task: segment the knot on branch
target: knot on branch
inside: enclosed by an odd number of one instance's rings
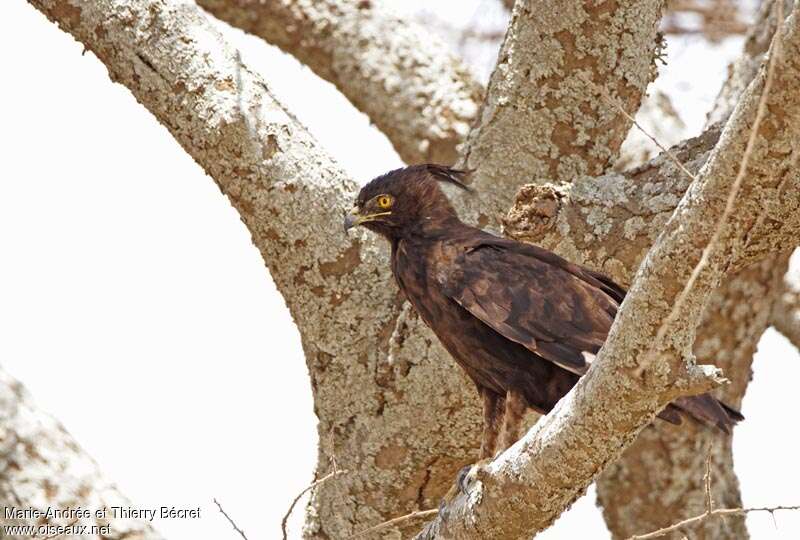
[[[503,224],[507,234],[513,230],[513,237],[522,237],[532,240],[543,237],[545,233],[555,228],[558,215],[562,207],[566,193],[560,188],[552,184],[531,184],[521,187],[516,196],[511,209],[503,219]]]

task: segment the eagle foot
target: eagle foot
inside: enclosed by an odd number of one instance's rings
[[[458,494],[466,494],[477,479],[478,471],[487,464],[492,461],[492,458],[486,458],[475,463],[464,466],[458,472],[454,484],[441,500],[439,506],[439,511],[444,512],[447,506],[455,499]]]

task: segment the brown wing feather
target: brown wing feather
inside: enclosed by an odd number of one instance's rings
[[[503,336],[522,345],[543,358],[579,375],[584,374],[588,366],[584,352],[595,354],[603,344],[614,319],[618,305],[617,300],[604,290],[609,288],[621,300],[625,291],[603,276],[604,282],[595,275],[548,252],[541,258],[538,248],[532,251],[529,246],[487,235],[467,246],[446,271],[440,274],[444,293]]]

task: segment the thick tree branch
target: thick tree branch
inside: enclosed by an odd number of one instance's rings
[[[705,495],[703,480],[707,447],[711,449],[713,477],[712,496],[719,507],[740,507],[742,502],[733,465],[732,439],[691,421],[676,426],[663,422],[655,422],[644,430],[618,461],[610,465],[597,480],[598,500],[602,506],[605,520],[614,538],[626,538],[643,531],[665,527],[703,511]],[[699,363],[712,363],[722,369],[731,383],[715,391],[715,396],[738,409],[752,375],[751,366],[756,347],[768,323],[768,317],[786,266],[786,256],[769,257],[725,279],[709,300],[695,339],[694,351]],[[732,516],[723,520],[706,520],[698,523],[691,537],[699,540],[725,538],[747,539],[744,517]]]
[[[18,381],[0,369],[0,504],[6,509],[0,516],[0,526],[13,525],[44,525],[37,517],[8,517],[8,510],[23,512],[30,507],[43,513],[50,509],[63,509],[81,507],[90,511],[90,518],[55,520],[46,522],[55,525],[72,525],[75,532],[69,537],[84,540],[99,538],[127,538],[139,540],[158,540],[162,538],[151,526],[150,521],[116,518],[110,507],[130,507],[131,503],[121,494],[113,483],[101,473],[97,465],[54,418],[38,409],[31,397]],[[104,508],[109,508],[104,517],[94,514]],[[92,526],[109,528],[92,531]],[[51,533],[37,533],[38,538]],[[79,532],[82,526],[87,527],[84,533]]]
[[[386,246],[367,233],[353,240],[339,233],[342,216],[351,206],[358,188],[273,96],[261,78],[248,69],[194,4],[176,0],[31,0],[32,4],[78,39],[105,64],[112,79],[126,86],[213,178],[240,213],[299,326],[309,370],[321,437],[318,477],[325,476],[329,456],[335,453],[340,467],[352,473],[314,488],[305,530],[308,537],[343,538],[404,512],[435,506],[458,470],[478,453],[480,412],[473,391],[428,330],[402,308],[387,275]]]
[[[800,350],[800,268],[796,262],[800,261],[796,252],[794,257],[795,263],[782,280],[778,296],[771,315],[771,324],[796,347]]]
[[[522,187],[511,210],[504,221],[506,234],[514,238],[538,244],[563,254],[572,260],[598,268],[623,283],[630,282],[631,271],[636,269],[670,217],[691,181],[664,153],[644,166],[625,173],[614,173],[598,177],[582,176],[570,186],[530,185]],[[778,179],[775,184],[756,188],[762,191],[763,208],[754,202],[746,211],[760,217],[752,225],[747,241],[738,246],[730,264],[730,270],[741,269],[771,253],[790,249],[798,243],[800,232],[800,171],[794,155],[777,151],[768,164],[753,164],[751,174]],[[670,150],[692,173],[698,173],[711,155],[720,134],[720,126],[712,126],[706,132]]]
[[[673,163],[670,156],[663,154],[646,164],[630,171],[597,177],[581,176],[569,186],[541,183],[523,187],[518,194],[514,205],[504,220],[506,234],[520,240],[536,243],[557,251],[568,258],[600,269],[623,283],[629,283],[631,275],[657,237],[690,183],[690,179]],[[766,190],[763,195],[770,201],[762,219],[753,229],[751,242],[733,263],[735,268],[741,268],[770,252],[786,250],[798,233],[800,220],[798,190],[800,171],[796,166],[798,157],[789,154],[780,163],[789,169],[779,189]],[[739,61],[734,65],[709,117],[709,122],[725,121],[744,90],[756,74],[777,23],[775,2],[765,2]],[[704,165],[717,141],[722,126],[712,124],[702,136],[682,142],[672,152],[694,175]],[[767,232],[771,241],[763,245],[758,239]],[[791,2],[786,0],[784,13],[789,13]],[[768,167],[761,167],[762,174],[772,174]],[[776,227],[780,229],[780,234],[771,235]]]
[[[418,538],[524,538],[549,525],[589,484],[596,474],[617,457],[668,401],[712,386],[718,372],[695,365],[691,349],[702,312],[714,288],[753,238],[751,231],[774,202],[763,196],[768,190],[779,190],[790,176],[786,154],[797,155],[800,143],[800,96],[796,92],[800,70],[800,28],[796,7],[774,42],[784,52],[775,59],[771,93],[765,95],[767,72],[763,69],[742,98],[698,178],[665,225],[663,233],[642,263],[607,341],[592,367],[575,388],[518,443],[478,473],[475,482],[420,534]],[[737,173],[746,164],[747,179],[734,202],[734,213],[727,209]],[[752,138],[754,143],[745,157],[742,153]],[[710,256],[702,256],[712,240]],[[792,209],[794,203],[778,198]],[[762,107],[768,112],[762,119]]]
[[[764,0],[761,4],[746,38],[742,53],[736,61],[729,68],[729,74],[719,93],[707,118],[707,124],[712,124],[725,121],[733,110],[741,95],[753,79],[762,63],[764,55],[768,49],[775,31],[778,25],[778,13],[775,0]],[[787,13],[791,10],[792,0],[782,0],[783,4],[783,14]]]
[[[521,183],[548,178],[566,182],[577,176],[604,173],[617,157],[631,124],[617,109],[601,100],[584,81],[588,78],[624,103],[627,110],[637,111],[647,85],[656,76],[655,61],[659,48],[657,28],[663,6],[662,0],[633,1],[629,0],[589,3],[578,0],[519,0],[513,11],[511,23],[488,87],[486,100],[481,110],[479,124],[468,136],[463,164],[474,171],[473,182],[479,193],[488,197],[488,201],[480,200],[473,211],[480,224],[495,224],[506,211],[511,200],[507,193],[499,193],[511,177]]]
[[[462,142],[475,118],[482,95],[482,89],[462,63],[442,41],[420,26],[391,13],[380,0],[320,0],[311,2],[304,0],[198,0],[199,4],[220,19],[262,38],[294,56],[321,77],[331,82],[387,136],[406,163],[426,162],[453,163],[457,157],[457,145]]]
[[[733,508],[741,506],[741,497],[734,467],[731,439],[691,424],[675,429],[664,423],[656,423],[642,432],[633,445],[597,479],[598,502],[602,505],[605,520],[614,538],[627,538],[642,531],[664,528],[701,511],[707,494],[701,478],[704,474],[703,448],[711,448],[711,467],[715,481],[711,489],[713,498],[720,505]],[[700,363],[712,363],[721,368],[732,383],[715,392],[717,397],[738,408],[752,376],[751,367],[755,350],[769,322],[769,314],[779,293],[779,286],[787,266],[786,254],[774,254],[740,272],[727,276],[708,302],[694,345],[694,351]],[[750,31],[742,54],[734,64],[708,118],[709,123],[726,120],[749,83],[755,76],[777,26],[778,10],[774,1],[766,1]],[[696,521],[690,534],[698,540],[724,538],[748,538],[744,515],[731,515],[727,518]],[[791,1],[785,3],[784,13],[791,9]]]
[[[530,184],[521,188],[511,209],[504,220],[504,232],[515,239],[541,245],[557,252],[569,259],[602,270],[620,283],[629,284],[633,274],[669,219],[692,180],[663,152],[650,162],[631,171],[609,174],[599,177],[582,176],[568,186]],[[700,136],[686,141],[670,151],[692,174],[696,174],[706,162],[719,138],[721,126],[713,126]]]

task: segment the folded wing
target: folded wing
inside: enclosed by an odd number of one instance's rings
[[[606,277],[570,263],[554,254],[536,247],[486,235],[469,244],[445,272],[440,273],[440,282],[446,295],[503,336],[524,346],[541,357],[580,376],[588,369],[588,360],[596,354],[606,339],[625,291]]]

